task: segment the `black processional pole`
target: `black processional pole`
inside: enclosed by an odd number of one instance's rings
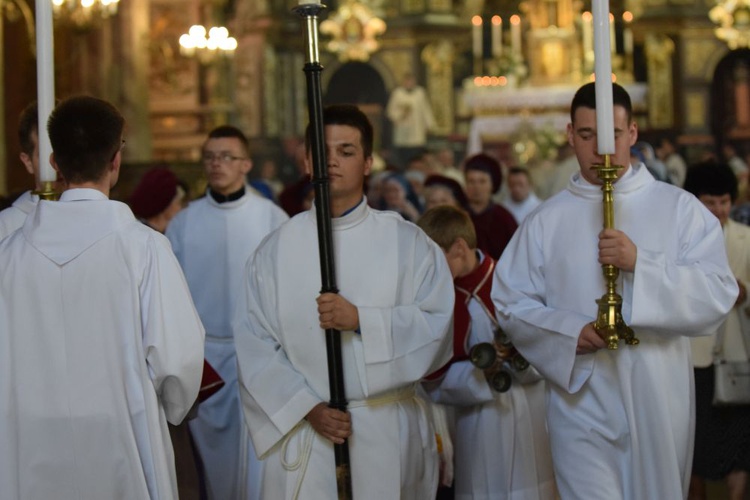
[[[320,262],[322,285],[321,293],[338,293],[335,274],[329,189],[323,116],[321,77],[322,67],[319,57],[318,38],[318,14],[326,7],[318,0],[300,0],[300,4],[293,10],[306,20],[306,62],[304,68],[306,75],[308,108],[310,129],[308,138],[311,148]],[[325,330],[328,367],[330,398],[329,407],[346,412],[347,404],[345,389],[340,330],[330,328]],[[345,440],[343,444],[334,444],[338,500],[349,500],[353,498],[348,444]]]

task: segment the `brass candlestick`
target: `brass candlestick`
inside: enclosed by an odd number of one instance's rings
[[[33,191],[33,194],[37,195],[43,200],[56,201],[60,198],[60,193],[54,190],[54,182],[50,181],[44,181],[42,184],[42,189]]]
[[[607,291],[600,299],[596,300],[598,307],[597,317],[594,326],[595,330],[607,343],[608,350],[617,350],[619,340],[623,339],[627,345],[636,345],[640,342],[634,335],[634,331],[626,325],[622,317],[622,298],[616,291],[616,285],[620,270],[616,266],[609,264],[603,264],[602,268],[606,283]],[[592,167],[597,171],[598,178],[602,180],[604,229],[614,228],[614,207],[613,196],[614,182],[617,178],[617,171],[622,167],[610,164],[610,155],[605,155],[605,164]]]

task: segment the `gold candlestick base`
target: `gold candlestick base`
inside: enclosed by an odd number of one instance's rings
[[[621,311],[622,299],[617,293],[611,294],[608,292],[596,301],[598,308],[597,318],[594,327],[597,332],[607,343],[607,348],[611,350],[616,350],[620,339],[624,339],[627,345],[638,345],[639,341],[634,335],[634,331],[624,322]]]
[[[42,189],[33,191],[32,193],[38,196],[43,200],[56,201],[60,198],[60,194],[54,190],[54,183],[50,181],[45,181],[42,185]]]
[[[598,310],[594,327],[597,332],[607,343],[607,349],[616,350],[620,339],[624,339],[627,345],[636,345],[640,342],[634,335],[634,331],[626,325],[622,317],[622,298],[616,291],[616,285],[619,274],[619,269],[613,265],[605,264],[602,268],[606,283],[607,291],[600,299],[596,300]],[[600,180],[602,180],[604,225],[605,229],[614,228],[614,209],[613,196],[614,182],[617,178],[617,172],[622,167],[610,164],[610,156],[605,154],[605,164],[593,166]]]

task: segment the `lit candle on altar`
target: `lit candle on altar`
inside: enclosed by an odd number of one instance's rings
[[[519,15],[514,15],[510,17],[511,29],[511,45],[512,51],[514,55],[521,55],[521,19]]]
[[[610,21],[608,0],[592,0],[594,37],[595,71],[596,114],[598,154],[615,154],[612,86],[611,55],[610,46],[611,38],[608,33],[611,25]]]
[[[473,53],[474,57],[478,59],[482,58],[483,54],[482,39],[483,38],[482,27],[483,21],[480,15],[476,15],[472,17],[472,43]]]
[[[610,13],[609,16],[609,27],[610,47],[612,55],[616,54],[616,39],[615,24],[615,20],[614,15]]]
[[[623,50],[626,56],[630,56],[633,54],[634,46],[632,29],[630,24],[633,20],[633,14],[626,10],[623,14],[623,19],[625,24],[623,30]]]
[[[593,50],[593,31],[592,33],[593,25],[592,27],[593,17],[591,13],[587,11],[582,14],[582,37],[584,60]]]
[[[502,54],[502,19],[499,15],[494,15],[491,20],[492,26],[492,53],[493,57],[500,57]]]
[[[53,11],[51,2],[47,0],[36,0],[35,4],[36,10],[36,37],[38,124],[39,184],[46,182],[54,182],[58,176],[49,161],[52,150],[46,124],[54,105],[55,84],[54,77]]]

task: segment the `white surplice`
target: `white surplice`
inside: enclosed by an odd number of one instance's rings
[[[523,222],[526,217],[539,205],[541,204],[541,200],[537,197],[535,193],[530,192],[527,198],[520,202],[516,202],[509,196],[503,200],[501,204],[513,215],[519,225]]]
[[[398,147],[417,147],[426,145],[428,132],[435,127],[435,122],[428,96],[424,88],[417,86],[409,90],[403,87],[397,87],[393,90],[386,107],[386,114],[393,123],[393,144]]]
[[[200,404],[197,417],[190,421],[191,431],[203,461],[209,495],[212,500],[259,500],[261,463],[257,460],[244,423],[239,398],[235,350],[231,329],[232,315],[242,287],[242,275],[246,262],[264,237],[288,219],[287,213],[246,186],[246,194],[237,200],[219,204],[209,195],[193,202],[170,222],[166,234],[183,269],[195,304],[206,331],[205,357],[225,382],[225,387]]]
[[[688,336],[711,335],[733,305],[739,291],[727,261],[722,232],[717,219],[693,196],[683,190],[655,180],[643,165],[629,169],[614,187],[615,227],[627,234],[637,247],[635,272],[621,272],[618,289],[623,298],[623,318],[641,341],[635,348],[621,342],[618,350],[602,349],[593,354],[575,355],[577,340],[584,325],[596,319],[596,300],[606,291],[598,255],[598,235],[603,228],[602,190],[574,174],[566,190],[553,197],[528,217],[506,249],[496,269],[492,295],[500,322],[519,350],[548,380],[548,425],[559,492],[563,499],[683,499],[687,494],[692,458],[694,418],[693,376]]]
[[[495,392],[489,386],[482,370],[476,368],[467,360],[452,363],[439,383],[430,383],[429,393],[433,401],[455,407],[455,500],[552,500],[556,497],[549,441],[545,424],[545,384],[536,371],[530,367],[514,376],[510,390],[504,393]],[[484,307],[475,297],[468,302],[471,325],[467,344],[468,348],[482,342],[492,342],[495,328]]]
[[[119,499],[177,499],[173,453],[167,423],[179,424],[197,397],[202,373],[204,333],[179,266],[165,237],[139,223],[125,204],[108,200],[102,192],[89,189],[75,189],[64,192],[59,202],[41,201],[18,232],[0,242],[0,463],[0,499]]]
[[[32,212],[40,199],[37,195],[33,195],[31,191],[26,191],[9,207],[4,210],[0,211],[0,240],[1,240],[22,226],[28,214]]]
[[[370,210],[365,200],[344,216],[332,220],[336,278],[340,294],[358,308],[360,332],[341,332],[345,384],[354,435],[348,440],[354,497],[361,500],[434,498],[438,481],[436,441],[421,401],[413,396],[415,383],[449,360],[452,345],[449,331],[454,295],[451,276],[442,252],[421,230],[394,213]],[[328,373],[324,331],[320,330],[316,302],[321,286],[315,211],[300,213],[262,243],[245,272],[244,306],[238,307],[235,330],[242,396],[246,419],[258,454],[264,458],[263,498],[279,500],[295,498],[295,489],[300,488],[298,498],[314,500],[336,498],[333,445],[316,433],[303,418],[316,404],[329,401]]]

